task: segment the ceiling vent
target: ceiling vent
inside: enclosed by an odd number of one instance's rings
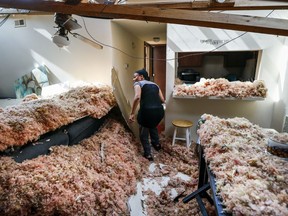
[[[21,27],[25,27],[26,25],[26,23],[24,19],[18,19],[20,20],[15,20],[15,28]]]

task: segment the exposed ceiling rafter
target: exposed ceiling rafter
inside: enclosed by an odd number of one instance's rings
[[[232,10],[230,11],[239,10],[279,10],[288,9],[288,4],[278,5],[254,5],[250,6],[244,5],[234,5],[236,4],[230,2],[221,4],[220,3],[214,4],[210,4],[204,1],[202,2],[198,2],[178,3],[161,3],[145,4],[145,6],[169,9],[181,9],[194,10],[207,11]],[[141,6],[140,5],[141,4],[138,5],[135,4],[135,6]],[[142,7],[144,5],[142,3],[141,5]]]
[[[60,2],[41,0],[0,0],[0,7],[24,9],[49,12],[55,12],[67,14],[76,14],[82,16],[101,18],[118,19],[116,18],[148,21],[181,24],[217,28],[244,31],[288,36],[288,20],[280,19],[259,17],[236,15],[202,11],[188,10],[170,9],[145,6],[130,5],[98,4],[84,3],[80,2],[76,4],[68,4],[64,2]]]
[[[205,0],[207,1],[197,1],[177,2],[173,1],[167,2],[156,2],[158,1],[151,3],[130,3],[127,5],[132,6],[144,6],[161,8],[172,9],[182,9],[201,10],[218,10],[224,8],[233,8],[233,7],[235,3],[234,1],[227,1],[223,3],[218,3],[214,0],[209,1]]]
[[[172,0],[168,1],[162,0],[126,0],[126,4],[132,5],[136,5],[149,6],[163,8],[185,9],[198,10],[207,10],[211,11],[216,10],[260,10],[283,9],[288,9],[288,0],[231,0],[227,0],[222,3],[218,3],[217,0],[192,0],[188,1],[182,0]]]

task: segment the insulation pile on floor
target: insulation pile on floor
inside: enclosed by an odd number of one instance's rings
[[[272,134],[267,134],[265,130],[243,118],[238,118],[224,119],[210,115],[202,115],[205,123],[200,126],[198,133],[204,150],[205,158],[216,179],[217,191],[223,201],[226,211],[235,215],[276,215],[288,215],[288,210],[287,206],[288,200],[288,161],[267,152],[267,142],[268,138]]]
[[[192,200],[185,205],[182,201],[183,198],[196,190],[197,190],[198,178],[198,158],[192,149],[187,149],[184,142],[183,145],[176,145],[172,146],[172,140],[163,138],[161,141],[164,149],[158,153],[154,153],[155,157],[154,160],[155,164],[150,165],[150,172],[143,176],[142,184],[144,199],[144,208],[146,215],[170,215],[172,216],[177,215],[181,216],[194,215],[201,215],[198,205],[195,199]],[[214,208],[204,199],[209,215],[214,215]]]
[[[198,215],[199,209],[194,199],[187,204],[182,204],[181,199],[196,189],[198,173],[198,163],[192,150],[187,150],[185,146],[171,146],[171,140],[162,139],[163,150],[155,154],[155,167],[153,172],[149,172],[148,168],[151,163],[141,155],[141,147],[130,132],[125,128],[123,124],[113,119],[108,119],[99,132],[87,139],[83,140],[80,144],[68,147],[64,146],[52,147],[52,154],[18,163],[8,157],[0,157],[0,215],[127,215],[131,214],[128,202],[130,197],[136,194],[137,183],[142,182],[146,179],[154,179],[157,183],[168,176],[170,180],[162,188],[158,195],[151,190],[142,189],[145,196],[143,210],[149,215]],[[184,180],[180,177],[181,173],[190,177]],[[171,191],[174,191],[172,196]]]

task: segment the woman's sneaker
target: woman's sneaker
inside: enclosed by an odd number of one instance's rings
[[[153,161],[153,156],[151,155],[144,155],[144,157],[150,161]]]
[[[162,150],[161,149],[161,145],[159,144],[154,144],[153,146],[156,151]]]

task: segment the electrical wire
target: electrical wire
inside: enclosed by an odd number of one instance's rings
[[[194,53],[181,56],[181,57],[169,59],[167,61],[180,59],[183,58],[189,57],[195,55],[203,55],[211,53],[230,43],[235,40],[236,40],[241,37],[248,33],[247,31],[239,35],[234,38],[233,38],[226,42],[213,49],[209,51],[197,53]],[[270,11],[265,17],[266,18],[270,16],[274,11],[274,10]],[[224,12],[222,11],[218,13]]]
[[[126,3],[126,0],[119,0],[114,4],[122,4]]]
[[[87,28],[84,18],[82,17],[83,22],[85,30],[90,37],[97,43],[98,43],[103,46],[106,47],[108,47],[118,51],[128,56],[129,57],[136,59],[144,59],[146,58],[140,57],[136,57],[129,54],[125,52],[120,49],[107,44],[101,42],[95,39],[90,33]]]
[[[107,44],[105,44],[95,39],[90,33],[87,28],[84,18],[82,16],[82,18],[84,25],[85,30],[87,33],[92,39],[93,40],[98,43],[105,47],[108,47],[118,51],[131,58],[147,60],[147,59],[157,61],[168,61],[177,60],[183,58],[189,57],[195,55],[202,55],[211,53],[232,42],[243,36],[249,32],[244,32],[241,34],[220,45],[213,49],[209,51],[194,53],[185,55],[180,57],[167,59],[146,58],[144,57],[136,57],[129,54],[120,49]],[[270,16],[274,11],[275,10],[272,10],[265,16],[266,18]],[[219,13],[223,12],[224,11],[220,11]],[[194,3],[194,0],[193,1]]]

